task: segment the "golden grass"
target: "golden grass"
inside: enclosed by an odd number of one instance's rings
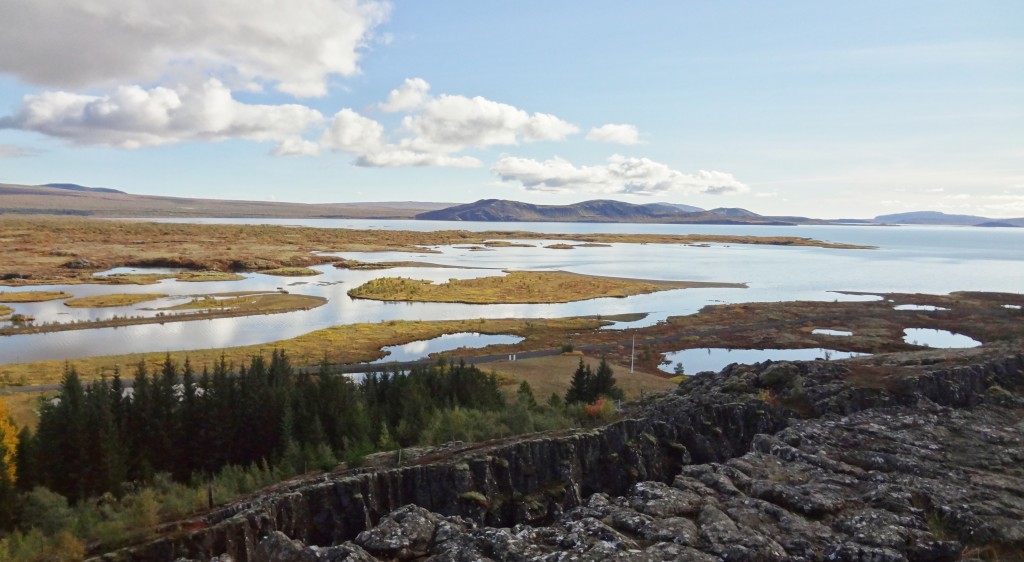
[[[68,293],[51,291],[26,291],[22,292],[0,292],[0,302],[5,303],[20,303],[41,302],[68,298],[74,296]]]
[[[139,293],[137,294],[116,294],[96,295],[71,299],[64,302],[65,306],[76,308],[90,308],[111,307],[128,306],[165,297],[165,294],[149,294]]]
[[[275,276],[291,277],[312,276],[320,275],[321,272],[310,268],[302,267],[279,267],[281,268],[276,268],[258,271],[258,273]]]
[[[54,395],[55,391],[40,392],[8,393],[0,394],[0,396],[7,404],[15,425],[19,428],[28,427],[34,431],[36,430],[38,423],[38,406],[40,398]]]
[[[434,321],[395,321],[342,325],[315,331],[290,339],[264,344],[227,348],[171,352],[171,357],[180,364],[187,356],[198,370],[214,364],[222,355],[228,362],[237,366],[247,362],[253,355],[267,355],[275,349],[285,350],[294,365],[317,366],[324,357],[333,364],[350,364],[371,361],[385,357],[381,347],[435,338],[445,334],[464,332],[517,335],[526,338],[514,347],[519,351],[550,348],[579,331],[596,329],[606,323],[592,318],[563,318],[559,319],[489,319]],[[95,379],[102,375],[111,375],[116,367],[130,375],[140,360],[157,369],[167,355],[162,352],[147,353],[92,357],[71,361],[84,379]],[[65,361],[53,361],[0,365],[0,381],[8,384],[37,385],[59,382]],[[483,353],[509,353],[512,345],[488,346]]]
[[[3,305],[0,305],[0,318],[2,318],[11,314],[15,311],[11,308]]]
[[[160,310],[216,310],[225,309],[247,311],[253,314],[267,313],[273,311],[307,309],[322,305],[326,301],[319,297],[281,293],[227,293],[223,294],[200,295],[189,302],[165,308]]]
[[[96,283],[117,285],[122,284],[132,284],[143,285],[154,284],[166,279],[173,279],[183,282],[215,282],[243,280],[244,276],[234,273],[215,270],[202,270],[200,271],[190,271],[168,274],[117,274],[106,276],[97,276],[87,280],[76,281],[82,283]]]
[[[507,380],[511,382],[503,388],[514,397],[519,382],[525,381],[530,385],[537,400],[544,403],[553,392],[563,398],[570,385],[572,376],[578,365],[581,355],[557,355],[512,361],[504,360],[480,365],[485,371],[494,370],[498,375],[500,380]],[[653,392],[675,389],[679,384],[667,378],[653,374],[637,371],[631,374],[628,365],[624,366],[609,361],[618,385],[625,392],[627,400],[635,400],[640,398],[642,391],[645,395]],[[592,370],[597,370],[600,358],[582,356],[585,363],[590,365]]]
[[[561,272],[511,271],[507,275],[462,280],[454,279],[442,284],[435,284],[429,281],[400,278],[381,278],[372,280],[347,292],[351,297],[387,301],[432,302],[445,302],[475,304],[508,303],[563,303],[605,297],[624,297],[666,290],[700,287],[743,287],[746,285],[689,282],[659,281],[592,276]]]

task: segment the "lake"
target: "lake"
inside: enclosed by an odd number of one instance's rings
[[[316,309],[283,314],[0,337],[0,364],[49,359],[73,359],[91,355],[182,350],[268,343],[338,324],[392,320],[426,320],[516,317],[558,317],[599,314],[648,313],[644,320],[613,325],[612,330],[644,326],[673,315],[690,314],[709,304],[801,300],[833,301],[874,299],[878,297],[843,295],[834,291],[947,293],[958,290],[1020,292],[1024,270],[1024,229],[1000,228],[935,227],[670,225],[585,223],[498,223],[309,219],[258,220],[198,219],[173,222],[275,224],[336,228],[427,230],[443,229],[486,230],[520,230],[556,234],[601,232],[791,236],[809,237],[827,241],[878,246],[873,250],[845,250],[798,247],[712,244],[707,246],[614,244],[610,246],[559,250],[540,247],[548,242],[566,241],[553,235],[550,241],[527,240],[534,247],[474,251],[453,247],[436,247],[442,253],[342,253],[339,257],[367,261],[411,260],[468,267],[472,269],[407,268],[367,271],[340,270],[328,265],[316,267],[322,274],[316,277],[286,278],[247,273],[243,281],[194,283],[168,281],[146,286],[62,285],[0,289],[5,291],[62,290],[78,296],[117,292],[168,294],[168,298],[133,306],[107,309],[69,309],[59,301],[8,305],[40,322],[107,318],[113,315],[144,315],[157,313],[141,309],[162,307],[181,302],[187,295],[219,292],[284,290],[328,298],[329,303]],[[376,277],[399,276],[437,281],[502,274],[501,269],[561,270],[584,274],[657,279],[749,283],[748,289],[683,289],[619,299],[610,298],[563,304],[533,305],[475,305],[420,303],[386,303],[348,298],[346,291]]]

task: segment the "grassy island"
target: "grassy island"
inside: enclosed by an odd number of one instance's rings
[[[563,303],[606,297],[624,297],[667,290],[703,287],[726,287],[745,288],[744,284],[710,283],[679,281],[665,281],[618,278],[583,275],[557,271],[550,272],[512,271],[506,275],[463,280],[453,279],[441,285],[428,281],[392,277],[375,279],[349,291],[351,297],[385,301],[436,302],[479,304]]]
[[[165,294],[148,294],[144,293],[132,294],[123,294],[116,294],[96,295],[71,299],[64,303],[66,306],[74,308],[91,308],[112,307],[129,306],[165,297]]]
[[[25,291],[23,292],[0,292],[0,303],[20,303],[41,302],[64,299],[74,296],[66,292],[44,291]]]

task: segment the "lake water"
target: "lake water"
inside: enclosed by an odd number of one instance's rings
[[[935,348],[966,348],[979,347],[981,343],[967,336],[955,333],[945,330],[917,328],[906,328],[904,331],[904,341],[909,344],[925,346]]]
[[[269,343],[333,325],[398,319],[419,320],[519,317],[558,317],[599,314],[648,313],[644,320],[612,326],[621,329],[647,325],[672,315],[690,314],[709,304],[799,300],[863,300],[877,297],[844,295],[834,291],[947,293],[960,290],[1019,292],[1024,273],[1024,229],[941,227],[656,225],[587,223],[482,223],[415,221],[329,220],[247,220],[205,219],[176,222],[287,224],[332,228],[428,230],[439,229],[490,230],[525,230],[552,234],[550,241],[527,240],[532,247],[471,251],[465,248],[438,247],[441,253],[344,253],[342,257],[364,261],[416,260],[473,269],[404,268],[358,272],[319,265],[320,277],[288,278],[248,273],[243,281],[190,283],[168,281],[146,286],[79,285],[14,288],[0,287],[1,291],[62,290],[77,296],[107,293],[164,293],[170,297],[129,307],[102,309],[71,309],[59,301],[8,305],[40,322],[108,318],[114,315],[154,315],[154,309],[180,303],[189,295],[220,292],[284,290],[328,298],[329,303],[316,309],[284,314],[0,337],[0,364],[47,359],[72,359],[91,355],[214,348]],[[377,277],[400,276],[437,281],[502,274],[501,269],[562,270],[585,274],[640,278],[748,283],[748,289],[686,289],[618,299],[608,298],[574,303],[541,305],[477,305],[418,303],[386,303],[348,298],[346,291]],[[844,250],[798,247],[711,244],[706,247],[650,244],[625,244],[568,250],[544,249],[541,244],[568,240],[553,234],[592,232],[661,233],[810,237],[828,241],[878,246],[873,250]]]
[[[792,349],[739,349],[717,348],[694,348],[665,354],[665,359],[671,363],[658,366],[662,371],[674,374],[676,363],[682,363],[686,375],[691,375],[706,371],[718,372],[726,366],[733,363],[750,364],[768,360],[777,361],[812,361],[818,359],[838,360],[866,355],[862,353],[847,352],[818,348]]]

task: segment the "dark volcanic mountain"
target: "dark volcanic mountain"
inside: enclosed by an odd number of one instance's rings
[[[661,203],[639,205],[611,200],[594,200],[568,205],[539,205],[514,201],[494,199],[486,199],[471,203],[419,214],[415,217],[421,220],[521,222],[605,222],[660,223],[739,224],[791,224],[797,222],[813,222],[809,219],[790,217],[785,220],[763,216],[741,209],[726,209],[687,211],[683,209],[692,207]]]
[[[876,222],[891,224],[926,225],[951,225],[974,226],[1009,226],[1024,227],[1024,218],[994,219],[980,216],[949,214],[932,211],[919,211],[903,213],[883,215],[875,217]]]

